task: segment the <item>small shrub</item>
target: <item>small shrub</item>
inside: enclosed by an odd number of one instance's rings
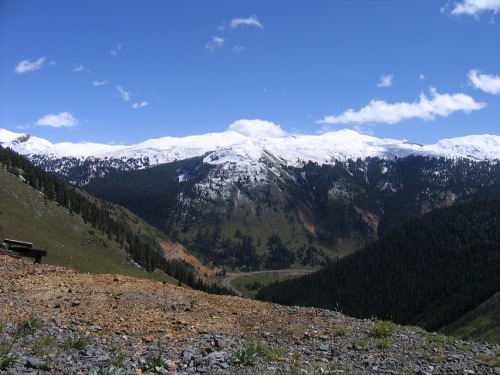
[[[424,337],[425,337],[432,343],[443,345],[444,344],[448,344],[454,341],[454,338],[451,336],[446,336],[441,334],[433,333],[424,333]]]
[[[376,338],[383,338],[392,335],[396,327],[394,323],[387,321],[382,321],[377,323],[372,327],[372,328],[370,332],[371,335]]]
[[[146,369],[149,369],[157,367],[161,368],[165,368],[169,365],[167,363],[163,358],[161,352],[160,351],[156,357],[150,357],[146,359]]]
[[[113,366],[108,366],[110,367],[101,368],[100,370],[96,371],[93,372],[92,375],[121,375],[123,374],[121,369],[117,367]]]
[[[496,359],[494,360],[492,360],[487,364],[491,367],[496,367],[494,368],[500,367],[500,360]]]
[[[390,344],[389,345],[389,340],[386,338],[382,338],[384,339],[379,340],[377,344],[377,347],[380,349],[385,349],[389,348]]]
[[[18,327],[16,331],[16,338],[24,338],[33,334],[37,331],[36,330],[42,327],[42,324],[40,320],[36,317],[28,317],[22,324],[18,325]]]
[[[64,349],[67,350],[75,349],[78,350],[84,349],[86,347],[90,344],[90,340],[86,338],[78,337],[74,337],[70,336],[65,340],[64,345]]]
[[[345,327],[338,327],[335,332],[335,335],[338,336],[342,337],[347,335],[347,328]]]
[[[288,353],[287,352],[285,349],[278,347],[274,347],[272,348],[268,348],[266,352],[266,356],[269,360],[273,361],[277,361],[286,357]]]
[[[362,349],[366,349],[368,345],[366,340],[360,340],[355,343],[356,346],[362,348]]]
[[[48,336],[42,336],[44,337],[39,337],[33,342],[32,349],[35,354],[40,355],[47,355],[51,353],[55,346],[55,341],[52,337]]]
[[[121,367],[123,364],[125,360],[125,356],[122,351],[118,348],[117,347],[113,347],[110,352],[110,362],[112,366],[110,367]]]
[[[244,343],[244,348],[236,353],[235,358],[235,362],[241,366],[251,366],[255,365],[258,355],[264,355],[266,352],[266,347],[260,342],[248,341]]]
[[[337,369],[333,366],[329,368],[325,368],[321,366],[319,366],[314,368],[312,374],[315,375],[331,375],[336,374],[338,373]]]
[[[5,339],[2,339],[2,341],[0,341],[0,356],[2,356],[8,354],[12,345],[8,343]]]
[[[235,356],[235,363],[241,366],[251,366],[255,365],[257,358],[257,353],[249,351],[245,349],[241,349],[243,350],[238,351]]]
[[[167,362],[163,359],[162,355],[161,346],[160,342],[158,340],[157,346],[158,344],[158,355],[155,357],[150,357],[146,359],[146,369],[149,369],[157,367],[163,368],[167,368],[168,366]]]
[[[291,366],[290,371],[291,369],[291,375],[296,375],[298,374],[302,371],[301,366],[301,354],[296,352],[293,355]]]
[[[10,353],[6,353],[8,354],[1,354],[0,357],[0,370],[5,370],[9,368],[14,367],[18,362],[18,357]]]

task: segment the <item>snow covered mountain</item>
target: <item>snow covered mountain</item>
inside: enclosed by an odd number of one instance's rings
[[[410,155],[424,155],[434,157],[459,158],[467,158],[475,160],[489,160],[500,159],[500,136],[492,135],[476,135],[442,140],[432,145],[421,145],[401,140],[383,139],[360,134],[350,130],[343,130],[317,135],[297,135],[280,138],[265,138],[261,139],[251,138],[233,131],[191,136],[181,138],[167,137],[148,140],[131,146],[88,143],[73,144],[68,142],[53,144],[46,140],[26,134],[20,134],[0,129],[0,144],[26,156],[53,159],[74,158],[82,160],[87,159],[145,160],[145,165],[160,164],[205,155],[204,161],[211,164],[235,163],[239,165],[266,157],[289,166],[299,166],[309,161],[325,164],[333,164],[337,161],[378,156],[383,158],[404,157]]]
[[[232,131],[179,138],[164,137],[128,146],[91,144],[51,143],[44,139],[0,129],[0,144],[28,157],[33,163],[48,171],[52,171],[97,197],[122,205],[186,246],[214,261],[219,261],[222,253],[226,263],[236,267],[255,267],[272,259],[260,258],[267,250],[267,236],[277,234],[304,265],[328,261],[329,257],[344,255],[385,234],[401,223],[437,208],[470,201],[497,197],[500,190],[500,136],[478,135],[445,140],[426,146],[399,140],[377,138],[345,130],[314,136],[295,136],[268,138],[254,138]],[[225,241],[233,234],[234,248]],[[242,243],[256,247],[250,252]]]

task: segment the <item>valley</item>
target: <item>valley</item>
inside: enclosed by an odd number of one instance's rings
[[[78,146],[73,149],[74,155],[56,155],[59,146],[52,145],[41,151],[38,140],[22,136],[11,136],[2,144],[25,152],[31,161],[95,197],[124,208],[146,222],[150,229],[134,228],[142,245],[131,244],[123,247],[147,271],[161,269],[183,284],[196,288],[216,288],[222,275],[293,269],[316,269],[341,266],[353,253],[357,257],[376,241],[388,238],[403,225],[418,226],[420,220],[433,212],[497,198],[500,190],[500,164],[495,157],[497,139],[493,136],[475,137],[442,142],[431,148],[394,141],[380,140],[343,131],[305,140],[316,146],[326,139],[338,153],[318,162],[324,149],[307,148],[300,137],[287,139],[290,145],[303,147],[291,152],[282,141],[279,148],[269,140],[261,142],[232,134],[197,136],[198,148],[189,146],[194,139],[180,140],[178,149],[169,145],[170,139],[145,142],[148,146],[155,145],[155,151],[134,147],[137,158],[122,155],[117,158],[98,157],[100,152],[130,152],[130,148],[90,147],[96,156],[78,156]],[[388,312],[370,310],[365,306],[360,313],[341,303],[339,298],[332,297],[336,304],[324,307],[333,308],[337,306],[355,316],[378,316],[402,322],[426,326],[426,321],[417,319],[418,309],[409,312],[410,320],[398,320],[393,302]],[[452,322],[491,296],[499,287],[493,277],[475,301],[469,301],[451,315],[428,327],[434,330]],[[253,296],[267,283],[255,280],[239,285]],[[304,154],[293,161],[282,156],[298,150]],[[341,153],[344,141],[350,148],[352,159]],[[401,247],[411,248],[418,240],[408,239]],[[366,276],[372,285],[380,275]],[[381,273],[388,276],[399,272],[385,271],[378,265]],[[424,267],[419,257],[415,267]],[[446,278],[457,278],[451,270]],[[475,148],[464,142],[470,141],[476,142]],[[128,222],[133,229],[137,219]],[[20,177],[31,174],[24,169]],[[324,306],[319,302],[312,302],[313,306]],[[458,241],[471,241],[472,237]],[[310,302],[296,301],[301,305]]]

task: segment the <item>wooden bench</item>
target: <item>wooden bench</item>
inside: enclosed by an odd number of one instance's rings
[[[41,263],[42,257],[47,255],[47,251],[45,250],[32,249],[33,243],[28,242],[9,239],[5,239],[3,242],[7,245],[7,250],[15,253],[20,256],[24,256],[31,257],[35,258],[35,263]]]

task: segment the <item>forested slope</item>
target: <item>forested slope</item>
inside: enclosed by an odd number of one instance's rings
[[[275,160],[266,160],[266,167],[258,175],[255,170],[241,171],[233,164],[206,164],[202,156],[132,171],[116,171],[94,179],[82,188],[93,195],[124,206],[209,263],[227,267],[253,270],[272,267],[286,268],[291,265],[324,266],[336,258],[347,255],[386,235],[399,225],[437,208],[498,197],[500,193],[500,161],[434,158],[420,156],[409,156],[395,159],[373,158],[339,161],[332,165],[307,162],[298,167],[287,166]],[[276,235],[287,250],[280,255],[269,244]]]
[[[214,284],[207,284],[196,274],[194,270],[182,262],[165,260],[159,241],[167,241],[166,237],[154,228],[146,224],[137,217],[121,207],[98,199],[66,183],[53,174],[48,173],[37,167],[24,157],[8,149],[0,147],[0,166],[4,171],[16,176],[40,194],[42,200],[49,204],[53,204],[65,209],[59,212],[70,217],[80,217],[84,224],[89,228],[88,235],[83,236],[81,241],[87,241],[102,248],[106,256],[96,252],[94,257],[89,257],[87,253],[82,256],[75,247],[63,250],[67,253],[58,264],[68,267],[76,266],[79,257],[88,264],[81,264],[79,269],[91,272],[118,272],[112,266],[106,267],[111,249],[119,254],[124,260],[128,259],[138,263],[146,272],[153,272],[156,268],[160,269],[177,280],[194,288],[214,293],[228,293],[225,289]],[[42,216],[41,220],[33,223],[36,232],[43,237],[45,231],[46,235],[50,236],[47,226],[51,227],[65,221],[63,216],[49,221],[41,212],[33,212],[33,216]],[[4,230],[9,224],[18,218],[13,216],[1,218],[8,223],[3,223]],[[24,236],[32,235],[25,227],[25,231],[16,231]],[[28,240],[33,239],[25,237],[21,239]]]
[[[428,329],[434,330],[452,322],[487,299],[500,289],[500,198],[436,210],[397,228],[384,238],[375,242],[356,253],[340,260],[314,274],[270,286],[260,291],[256,298],[283,304],[313,306],[340,310],[344,313],[358,317],[370,317],[374,316],[404,324],[416,324]]]

